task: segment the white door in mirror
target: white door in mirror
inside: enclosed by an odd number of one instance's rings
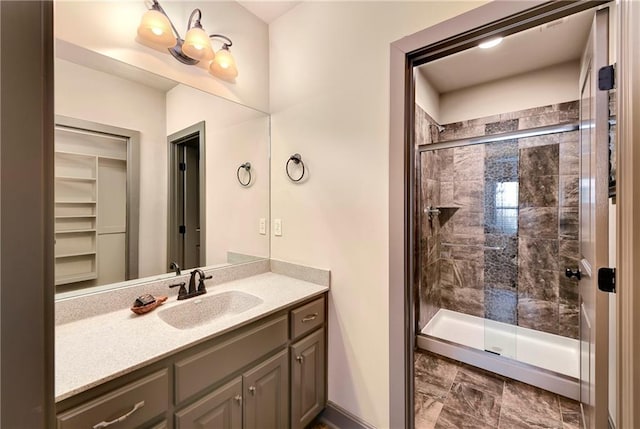
[[[282,236],[282,224],[281,219],[274,219],[274,235],[277,236]]]

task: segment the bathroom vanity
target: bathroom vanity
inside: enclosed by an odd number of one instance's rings
[[[261,428],[304,428],[326,405],[327,287],[273,273],[265,273],[211,287],[204,296],[178,302],[173,298],[147,315],[137,316],[125,309],[61,324],[56,328],[56,377],[57,425],[59,429],[92,428]],[[251,308],[204,321],[198,319],[198,305],[225,295],[233,297],[248,295],[258,299]],[[183,313],[197,318],[180,319],[169,315]]]

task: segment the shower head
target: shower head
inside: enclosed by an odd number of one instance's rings
[[[445,127],[441,125],[437,124],[436,125],[436,126],[438,130],[439,133],[440,131],[440,133],[444,131],[445,129]]]

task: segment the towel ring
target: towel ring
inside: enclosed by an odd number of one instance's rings
[[[251,170],[251,166],[250,162],[246,162],[244,163],[238,167],[237,172],[237,176],[238,182],[242,185],[240,186],[246,187],[250,185],[252,177]],[[248,180],[245,182],[242,181],[240,177],[240,169],[244,169],[248,175]]]
[[[291,155],[288,160],[285,167],[286,173],[290,180],[294,181],[295,182],[299,182],[304,177],[305,173],[305,166],[300,154],[296,153],[296,154]],[[299,178],[295,179],[292,177],[289,171],[289,166],[291,162],[292,162],[297,165],[301,165],[302,167],[302,172]]]

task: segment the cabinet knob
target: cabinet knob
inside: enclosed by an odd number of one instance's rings
[[[247,389],[252,393],[250,394],[255,395],[256,390],[255,386],[251,386]]]
[[[297,357],[296,355],[296,360],[300,363],[302,364],[304,361],[304,357],[302,355],[298,355]]]
[[[237,395],[233,398],[238,402],[236,403],[241,404],[242,400],[242,396],[241,395]]]

